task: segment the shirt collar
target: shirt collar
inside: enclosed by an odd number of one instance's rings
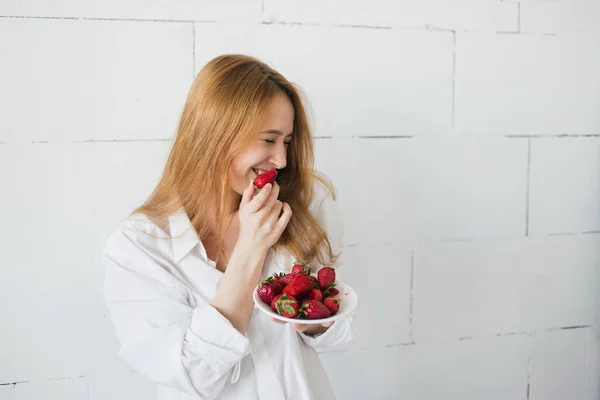
[[[195,246],[200,245],[202,256],[206,257],[206,252],[201,242],[186,213],[183,209],[181,209],[169,217],[169,226],[174,258],[175,263],[181,261],[186,255],[190,253]]]

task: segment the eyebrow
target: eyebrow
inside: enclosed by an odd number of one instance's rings
[[[285,135],[282,131],[274,129],[270,129],[262,132],[260,133],[276,134],[281,136]],[[288,134],[285,136],[292,136],[293,134],[293,132]]]

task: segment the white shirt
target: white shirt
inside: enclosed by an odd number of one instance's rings
[[[297,332],[291,324],[277,324],[259,310],[254,308],[246,334],[242,335],[226,318],[210,305],[223,274],[210,259],[185,213],[180,212],[161,221],[152,221],[140,213],[128,219],[110,236],[105,248],[105,296],[121,347],[119,354],[135,369],[158,383],[158,400],[217,399],[306,400],[336,399],[315,349],[334,346],[352,339],[352,317],[337,321],[323,334],[315,338]],[[310,209],[329,235],[334,252],[340,253],[343,230],[337,206],[320,185],[315,187],[314,201]],[[294,260],[288,252],[276,253],[270,250],[262,272],[262,280],[276,272],[289,272]],[[322,266],[312,264],[313,272]]]

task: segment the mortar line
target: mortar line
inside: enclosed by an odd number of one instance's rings
[[[344,354],[344,353],[366,351],[375,349],[390,348],[403,347],[417,345],[416,341],[407,342],[391,344],[382,345],[368,346],[354,348],[350,348],[332,349],[327,351],[327,353]]]
[[[4,386],[13,385],[13,387],[19,384],[31,383],[31,381],[14,381],[16,382],[11,382],[1,383],[0,386]]]
[[[575,326],[568,326],[564,327],[552,328],[547,329],[547,331],[565,330],[580,329],[586,329],[591,327],[591,325],[577,325]]]
[[[77,20],[82,18],[74,17],[62,17],[42,16],[0,16],[1,19],[42,19],[63,20]]]
[[[525,237],[529,237],[529,224],[530,202],[530,186],[531,164],[531,139],[529,139],[528,142],[527,154],[526,185],[526,200],[525,223]]]
[[[99,17],[84,17],[83,20],[94,21],[110,21],[133,22],[155,22],[178,23],[189,23],[200,22],[213,23],[217,21],[207,20],[203,21],[201,20],[197,21],[193,20],[180,20],[158,19],[132,18],[121,18]]]
[[[581,138],[600,137],[600,134],[593,133],[591,134],[549,134],[545,135],[539,134],[514,134],[504,135],[504,137],[509,138],[517,138],[534,139],[543,138],[541,139],[558,138]]]

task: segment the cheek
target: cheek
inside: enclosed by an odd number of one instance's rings
[[[249,171],[252,166],[251,160],[247,157],[239,157],[232,162],[231,175],[232,182],[237,186],[244,184],[245,186]]]

